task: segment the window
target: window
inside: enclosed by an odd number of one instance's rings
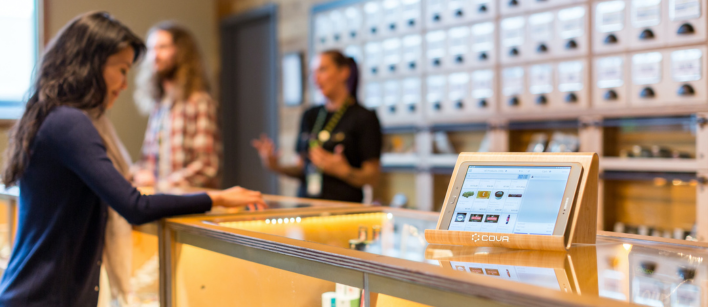
[[[15,119],[20,116],[24,108],[24,103],[28,97],[28,92],[32,79],[32,74],[38,58],[39,26],[38,10],[39,6],[37,0],[0,0],[0,119]]]

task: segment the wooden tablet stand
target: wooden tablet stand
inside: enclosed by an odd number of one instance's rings
[[[452,189],[454,181],[460,171],[460,165],[464,162],[474,161],[478,162],[525,163],[523,162],[534,163],[543,162],[547,163],[576,162],[582,164],[583,170],[575,197],[566,229],[565,235],[531,235],[443,230],[439,229],[442,222],[443,214],[440,215],[440,219],[435,230],[429,229],[425,231],[425,239],[432,244],[439,244],[473,246],[502,247],[517,249],[549,250],[564,251],[570,248],[572,243],[596,244],[598,187],[598,169],[599,159],[596,153],[461,153],[458,158],[448,190]],[[450,192],[447,193],[441,212],[445,212],[449,203]]]

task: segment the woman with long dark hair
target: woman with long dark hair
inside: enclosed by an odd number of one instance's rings
[[[50,43],[39,65],[32,93],[22,117],[12,129],[1,181],[7,186],[20,185],[17,237],[8,266],[0,283],[0,306],[96,306],[105,227],[109,206],[134,225],[173,215],[205,212],[216,206],[243,206],[249,204],[264,205],[260,193],[240,188],[185,196],[159,195],[143,196],[116,169],[106,153],[106,147],[89,116],[100,116],[113,105],[120,92],[127,87],[127,72],[145,51],[145,44],[126,27],[106,13],[95,12],[83,15],[70,22]]]
[[[375,112],[368,110],[357,102],[358,70],[355,61],[336,50],[328,50],[319,54],[313,64],[313,77],[316,85],[326,99],[325,105],[312,107],[303,114],[296,146],[299,159],[294,165],[281,165],[273,141],[264,135],[251,143],[258,151],[264,167],[280,174],[300,179],[301,183],[297,196],[342,201],[359,202],[363,200],[363,185],[376,185],[380,174],[380,157],[382,145],[382,136],[380,124]]]

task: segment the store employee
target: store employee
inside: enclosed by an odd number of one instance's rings
[[[268,169],[284,175],[300,179],[301,183],[297,196],[342,201],[359,202],[363,200],[362,186],[367,185],[375,185],[380,175],[380,156],[382,144],[382,133],[376,113],[361,106],[356,97],[358,82],[358,71],[354,60],[335,50],[329,50],[318,55],[313,64],[314,81],[326,100],[324,106],[315,106],[306,111],[302,118],[296,148],[299,158],[295,165],[280,165],[273,141],[263,134],[259,140],[253,140],[253,145],[258,151],[264,166]]]

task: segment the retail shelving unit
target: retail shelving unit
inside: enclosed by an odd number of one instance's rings
[[[389,142],[410,145],[405,152],[390,151],[384,154],[385,183],[374,193],[382,203],[388,204],[396,193],[407,195],[408,207],[424,210],[439,210],[456,154],[465,151],[528,151],[531,140],[544,133],[550,139],[555,131],[580,142],[577,150],[596,152],[601,156],[601,204],[598,219],[600,229],[683,238],[694,229],[692,238],[708,241],[708,193],[705,189],[708,170],[708,64],[706,52],[706,1],[634,0],[593,1],[567,0],[530,1],[388,0],[363,1],[343,0],[318,5],[312,8],[310,55],[329,48],[342,49],[360,63],[363,87],[359,96],[367,107],[377,110]]]

